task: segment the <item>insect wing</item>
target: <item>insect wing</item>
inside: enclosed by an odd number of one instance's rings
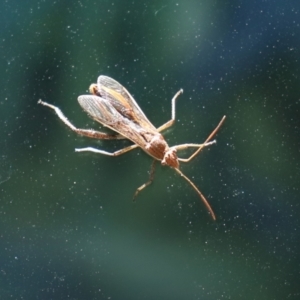
[[[78,101],[80,105],[94,120],[111,129],[117,132],[123,136],[127,138],[141,147],[144,148],[146,144],[145,140],[142,134],[146,132],[140,125],[133,122],[119,113],[111,103],[110,101],[101,97],[90,95],[83,95],[78,97]]]
[[[78,101],[80,105],[89,115],[91,117],[96,121],[101,123],[103,125],[109,127],[114,123],[119,122],[122,117],[115,108],[111,105],[109,101],[100,97],[91,95],[83,95],[78,97]]]
[[[153,125],[147,118],[134,99],[126,89],[119,83],[113,79],[109,77],[102,75],[98,77],[97,86],[98,84],[98,92],[103,98],[108,100],[112,105],[120,114],[143,127],[151,130],[156,131],[156,129]]]

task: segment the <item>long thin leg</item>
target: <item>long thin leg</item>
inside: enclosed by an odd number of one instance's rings
[[[174,124],[175,120],[175,113],[176,115],[175,108],[175,102],[179,95],[183,93],[183,89],[180,89],[174,96],[171,101],[171,109],[172,113],[171,120],[170,120],[161,126],[157,129],[159,133],[160,132],[170,127]]]
[[[206,144],[198,144],[190,143],[184,144],[173,146],[171,147],[174,148],[177,150],[183,150],[189,148],[201,148],[199,147],[203,148],[211,145],[216,143],[216,140],[213,140],[213,141],[205,143]],[[177,157],[179,161],[185,162],[186,159],[182,158]]]
[[[177,150],[183,150],[189,148],[193,148],[206,147],[216,143],[216,140],[213,140],[213,141],[205,143],[206,144],[201,144],[189,143],[183,144],[172,146],[172,148],[175,148]]]
[[[153,160],[151,167],[150,172],[149,180],[138,188],[137,189],[133,197],[133,201],[135,199],[139,192],[145,188],[152,183],[153,179],[154,179],[154,175],[155,167],[156,160]]]
[[[134,145],[129,146],[122,149],[118,150],[114,152],[109,152],[102,150],[97,149],[92,147],[81,148],[77,148],[76,147],[75,152],[92,152],[100,154],[102,154],[110,156],[118,156],[123,154],[138,147],[135,143]]]
[[[223,117],[217,126],[208,137],[203,144],[200,144],[200,146],[189,158],[185,159],[178,159],[182,162],[186,162],[185,163],[190,161],[206,146],[215,142],[216,141],[209,142],[212,138],[217,132],[223,123],[226,117],[227,116],[223,116]],[[182,146],[180,145],[176,146],[174,147],[177,147]]]
[[[206,207],[210,213],[214,221],[215,219],[216,221],[216,217],[210,205],[204,196],[192,181],[179,170],[180,169],[174,168],[176,172],[180,174],[194,189],[198,194],[202,200]]]
[[[66,117],[59,108],[55,106],[42,101],[43,100],[39,100],[38,103],[48,107],[54,110],[60,119],[72,130],[78,134],[92,138],[99,139],[122,139],[126,138],[121,135],[117,134],[109,134],[93,130],[83,129],[76,128]]]

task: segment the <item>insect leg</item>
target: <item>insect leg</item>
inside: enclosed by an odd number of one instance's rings
[[[39,100],[38,103],[48,107],[54,110],[60,119],[72,130],[78,134],[92,138],[99,139],[122,139],[126,138],[121,135],[117,134],[109,134],[93,130],[83,129],[76,128],[66,117],[59,108],[55,106],[42,101],[43,100]]]
[[[176,148],[176,150],[181,150],[189,148],[196,148],[209,146],[216,143],[216,140],[213,140],[213,141],[205,143],[206,144],[198,144],[190,143],[182,144],[174,146],[172,146],[172,148]]]
[[[175,120],[175,102],[179,95],[183,93],[183,89],[180,89],[174,96],[171,101],[171,109],[172,113],[171,120],[170,120],[164,124],[160,126],[157,130],[160,132],[170,127],[174,124]]]
[[[77,148],[76,147],[75,152],[92,152],[100,154],[102,154],[110,156],[118,156],[123,154],[138,147],[139,146],[135,144],[130,146],[129,146],[122,149],[118,150],[114,152],[109,152],[102,150],[97,149],[92,147],[81,148]]]
[[[178,145],[172,146],[172,148],[175,148],[177,150],[183,150],[188,148],[201,148],[201,149],[205,147],[209,146],[216,143],[216,140],[213,140],[213,141],[205,143],[206,144],[199,144],[189,143]],[[178,157],[178,160],[183,162],[187,162],[187,159],[181,158]],[[198,152],[199,149],[197,149]]]
[[[153,160],[151,167],[150,172],[149,180],[138,188],[137,189],[133,197],[133,201],[135,199],[139,192],[152,183],[153,179],[154,179],[154,175],[155,167],[156,160]]]
[[[226,117],[227,116],[223,116],[223,117],[217,126],[208,137],[203,144],[199,144],[199,147],[189,158],[185,159],[178,159],[183,162],[188,162],[192,160],[203,148],[211,144],[215,143],[215,141],[209,142],[212,138],[217,132],[223,123]],[[178,146],[180,147],[182,145],[178,145],[177,148]]]

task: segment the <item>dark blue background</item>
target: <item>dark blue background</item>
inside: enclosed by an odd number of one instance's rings
[[[1,76],[0,121],[0,299],[299,299],[299,242],[299,171],[300,39],[300,1],[186,1],[47,1],[6,1],[1,4],[0,61]],[[170,119],[171,97],[181,87],[185,92],[177,101],[177,123],[164,134],[170,145],[192,142],[201,144],[224,114],[228,118],[217,136],[218,143],[202,153],[190,163],[181,167],[207,197],[218,218],[214,223],[193,189],[171,169],[158,166],[153,184],[140,194],[135,204],[131,200],[135,189],[147,180],[152,159],[141,150],[135,150],[117,158],[89,153],[75,153],[74,148],[93,146],[110,152],[131,144],[127,141],[97,141],[77,136],[66,127],[51,110],[36,104],[39,98],[57,105],[77,127],[100,129],[81,109],[76,100],[101,73],[119,81],[130,91],[153,124],[158,126]]]

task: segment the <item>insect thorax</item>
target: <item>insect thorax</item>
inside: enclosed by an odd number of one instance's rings
[[[179,164],[175,148],[169,148],[168,144],[166,142],[161,134],[157,133],[157,134],[151,136],[151,138],[147,144],[145,148],[149,154],[159,160],[161,160],[162,165],[167,165],[171,167],[178,168]]]

